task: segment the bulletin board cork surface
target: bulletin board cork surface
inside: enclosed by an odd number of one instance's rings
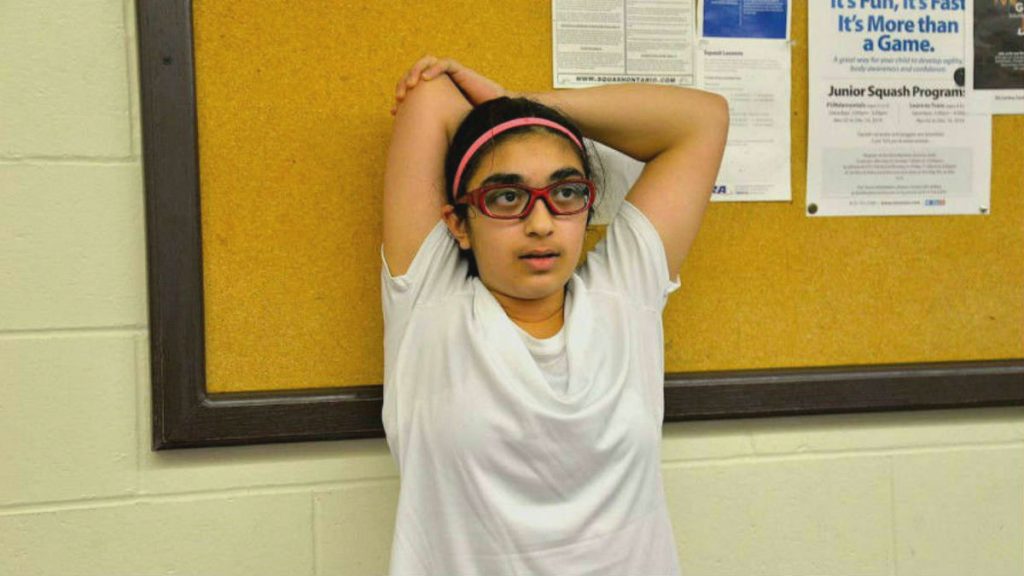
[[[213,393],[380,384],[383,374],[379,255],[382,185],[394,84],[411,63],[424,54],[449,55],[519,91],[550,90],[552,69],[550,1],[516,2],[270,2],[193,2],[202,215],[207,389]],[[804,213],[807,131],[807,57],[806,6],[800,1],[793,7],[792,150],[793,203],[713,204],[681,275],[683,287],[671,297],[665,313],[666,369],[670,372],[1014,358],[1024,356],[1024,163],[1020,162],[1024,116],[994,119],[991,215],[983,216],[851,218],[808,218]],[[591,245],[604,231],[598,228],[589,236]]]

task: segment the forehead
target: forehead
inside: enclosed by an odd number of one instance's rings
[[[477,184],[494,173],[519,174],[528,182],[535,180],[546,182],[552,173],[568,167],[576,168],[582,173],[584,169],[579,150],[572,142],[563,137],[545,131],[517,134],[503,140],[497,145],[482,153],[475,170],[469,179],[467,189],[472,189]]]

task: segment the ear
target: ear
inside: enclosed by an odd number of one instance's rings
[[[471,240],[469,232],[467,219],[460,218],[455,212],[455,207],[447,203],[442,210],[442,215],[448,229],[451,234],[455,239],[461,249],[466,250],[471,249]]]

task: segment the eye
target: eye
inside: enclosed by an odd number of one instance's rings
[[[564,201],[572,202],[585,201],[589,194],[589,189],[586,184],[579,182],[570,182],[556,186],[551,195],[555,201],[563,202]]]
[[[507,190],[500,193],[495,200],[498,204],[510,204],[515,203],[519,196],[516,190]]]
[[[500,205],[504,205],[504,206],[516,204],[525,194],[523,191],[515,188],[503,188],[494,190],[487,195],[487,200],[488,204]]]
[[[486,193],[484,200],[488,210],[497,214],[504,215],[508,215],[517,213],[524,208],[529,199],[529,192],[518,188],[509,186],[511,187],[502,187],[493,189]]]

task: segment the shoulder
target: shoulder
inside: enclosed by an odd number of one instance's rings
[[[679,287],[678,279],[670,279],[664,248],[657,232],[647,217],[631,203],[627,201],[622,203],[605,236],[588,255],[586,263],[581,267],[579,274],[589,290],[596,292],[611,292],[623,294],[636,303],[660,311],[668,295]]]

